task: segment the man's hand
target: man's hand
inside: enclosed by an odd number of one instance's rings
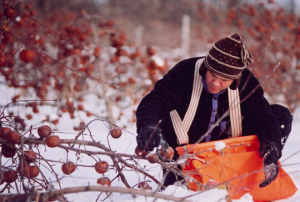
[[[263,182],[259,185],[261,189],[263,187],[264,187],[268,185],[273,181],[275,180],[277,176],[279,171],[278,158],[277,153],[275,150],[271,150],[271,151],[266,152],[264,156],[263,157],[263,162],[265,178]]]
[[[146,152],[149,151],[153,151],[154,147],[158,147],[160,145],[161,141],[163,145],[162,146],[168,145],[166,142],[162,141],[162,134],[161,129],[155,125],[153,124],[148,124],[140,129],[140,131],[137,137],[137,142],[138,148],[142,149]]]

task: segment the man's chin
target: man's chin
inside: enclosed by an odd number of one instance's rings
[[[218,89],[209,88],[209,90],[212,94],[216,94],[220,92],[221,91],[216,90]]]

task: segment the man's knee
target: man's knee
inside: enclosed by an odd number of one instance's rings
[[[168,185],[172,185],[177,181],[179,181],[183,179],[181,176],[178,176],[174,174],[174,173],[170,171],[169,170],[169,173],[167,169],[163,169],[163,177],[165,178],[163,183],[165,187],[170,186]]]
[[[288,108],[278,104],[272,104],[274,105],[270,105],[272,112],[275,116],[279,122],[283,122],[282,121],[291,123],[293,119],[293,115],[291,113]]]
[[[276,104],[272,105],[270,105],[272,112],[276,118],[278,120],[281,134],[281,143],[284,147],[284,145],[291,131],[292,126],[293,116],[287,107],[286,107]]]

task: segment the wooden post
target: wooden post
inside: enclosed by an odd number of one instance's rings
[[[135,45],[138,47],[142,45],[142,40],[143,30],[143,26],[139,25],[135,30]]]
[[[182,56],[187,58],[190,45],[190,16],[188,15],[183,15],[182,20],[182,24],[181,37],[181,41],[182,55]]]

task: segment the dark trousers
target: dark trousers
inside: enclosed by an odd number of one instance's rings
[[[276,104],[272,105],[270,105],[272,112],[278,120],[281,134],[281,142],[284,147],[284,145],[291,131],[293,117],[289,110],[286,107]],[[169,172],[163,184],[166,186],[168,186],[174,184],[174,182],[182,180],[183,178],[179,176],[174,176],[176,175],[172,172]],[[163,169],[163,174],[165,177],[165,173],[168,171],[165,169]]]

